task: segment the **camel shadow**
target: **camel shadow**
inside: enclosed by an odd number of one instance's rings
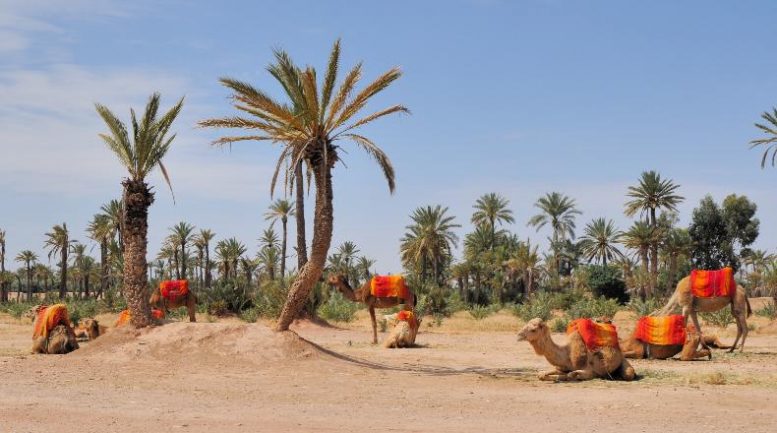
[[[388,371],[407,372],[425,375],[436,376],[448,376],[473,374],[482,376],[499,377],[536,377],[536,371],[523,368],[489,368],[477,366],[461,368],[456,368],[441,366],[413,364],[406,364],[399,366],[385,364],[356,357],[337,352],[319,345],[300,336],[300,338],[321,352],[334,358],[360,367],[383,371]],[[413,348],[423,348],[427,346],[420,345],[414,345]]]

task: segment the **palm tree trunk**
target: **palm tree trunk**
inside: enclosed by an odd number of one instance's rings
[[[67,242],[62,246],[61,257],[61,272],[60,279],[59,298],[64,299],[67,293],[67,269],[68,271],[67,262],[67,250],[69,242]]]
[[[283,217],[282,221],[283,231],[282,249],[281,253],[282,253],[281,257],[280,272],[281,280],[282,282],[285,275],[286,256],[287,242],[287,219]]]
[[[109,279],[108,256],[108,240],[104,238],[101,243],[100,250],[101,248],[100,254],[101,266],[100,273],[101,271],[100,287],[98,292],[95,298],[100,298],[103,294],[108,289]]]
[[[181,274],[180,274],[182,279],[187,279],[186,266],[187,258],[188,260],[187,254],[185,248],[185,244],[182,240],[181,249]]]
[[[205,244],[205,286],[210,288],[212,279],[210,262],[209,253],[209,244]]]
[[[314,219],[314,228],[310,259],[301,270],[291,287],[279,319],[276,330],[285,332],[307,301],[310,291],[322,275],[330,245],[333,231],[333,197],[330,161],[334,163],[334,150],[329,150],[332,160],[326,161],[320,158],[316,167],[314,167],[316,193]]]
[[[658,239],[654,239],[654,240],[651,246],[651,255],[650,284],[650,288],[652,294],[655,290],[657,285],[658,267]],[[653,234],[655,238],[657,228],[656,215],[656,208],[651,208],[651,226],[653,230]]]
[[[27,269],[27,301],[30,302],[32,301],[32,271],[30,266],[28,262]]]
[[[301,270],[307,262],[306,233],[305,223],[304,202],[304,182],[302,170],[302,164],[300,161],[295,168],[295,188],[296,198],[295,207],[296,205],[295,216],[296,220],[297,242],[298,270]]]
[[[646,273],[649,272],[648,259],[648,252],[647,248],[646,248],[641,251],[641,257],[642,265],[643,269]],[[646,298],[652,295],[652,288],[649,283],[648,286],[644,292],[644,297]]]
[[[0,302],[7,302],[9,296],[7,288],[8,288],[8,282],[4,279],[6,278],[5,271],[5,258],[6,250],[5,241],[0,244]]]
[[[146,270],[147,239],[148,223],[148,209],[155,199],[144,180],[128,180],[123,181],[125,210],[123,217],[125,234],[123,233],[125,245],[124,258],[124,293],[126,297],[132,325],[138,328],[148,326],[151,322],[147,291],[148,284]]]

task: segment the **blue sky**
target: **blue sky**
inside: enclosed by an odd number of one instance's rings
[[[397,170],[397,192],[391,197],[376,165],[353,146],[335,173],[335,246],[346,239],[358,243],[362,253],[376,259],[378,272],[400,272],[398,246],[410,213],[417,206],[438,203],[448,207],[462,225],[460,236],[470,229],[471,206],[479,195],[494,191],[509,199],[517,221],[508,229],[541,242],[548,234],[525,227],[537,198],[548,191],[560,191],[576,199],[582,212],[578,226],[600,216],[611,218],[624,230],[631,222],[622,212],[626,189],[645,170],[653,169],[681,184],[681,223],[688,224],[692,210],[706,193],[720,199],[730,193],[744,194],[757,202],[762,234],[756,246],[774,252],[777,245],[776,169],[760,170],[760,152],[748,150],[748,141],[759,136],[752,124],[777,102],[777,58],[773,54],[777,3],[769,1],[736,2],[508,1],[493,0],[357,2],[340,1],[226,2],[78,0],[60,1],[0,0],[0,227],[7,231],[9,258],[24,248],[38,252],[45,263],[44,234],[55,224],[67,222],[77,240],[88,242],[83,230],[100,205],[120,195],[121,167],[96,136],[103,130],[92,103],[102,102],[126,119],[131,106],[139,108],[153,91],[161,91],[165,107],[185,94],[187,103],[175,128],[179,137],[166,160],[178,201],[175,205],[158,175],[151,177],[158,193],[150,214],[150,256],[154,255],[168,227],[181,220],[216,231],[218,238],[239,237],[254,253],[258,236],[267,225],[262,216],[269,202],[269,180],[279,148],[257,143],[236,144],[231,151],[208,145],[217,133],[193,128],[198,119],[232,113],[217,77],[233,75],[279,96],[279,89],[265,70],[275,47],[286,49],[297,62],[323,68],[333,40],[343,38],[343,68],[363,60],[365,81],[393,66],[401,66],[405,75],[368,108],[376,110],[398,102],[410,107],[412,114],[375,123],[363,131],[387,151]]]

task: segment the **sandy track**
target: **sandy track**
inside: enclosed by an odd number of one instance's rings
[[[67,356],[20,356],[29,342],[29,325],[0,324],[0,432],[102,432],[177,431],[194,432],[381,431],[454,432],[489,431],[650,432],[655,431],[714,432],[772,432],[777,424],[777,336],[751,333],[746,354],[727,355],[717,352],[713,362],[637,361],[635,366],[644,379],[630,383],[601,381],[573,384],[540,383],[535,372],[548,366],[528,345],[515,343],[513,318],[499,315],[488,322],[466,325],[464,318],[452,318],[440,328],[425,328],[418,341],[425,347],[390,351],[369,344],[369,326],[363,319],[342,329],[305,324],[295,327],[299,335],[322,346],[323,352],[292,335],[283,336],[270,332],[264,324],[221,323],[171,324],[149,331],[108,335]]]

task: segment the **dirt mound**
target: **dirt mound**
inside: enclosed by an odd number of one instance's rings
[[[114,329],[72,354],[73,357],[84,357],[117,362],[136,359],[169,361],[178,359],[193,362],[215,358],[227,358],[232,362],[246,361],[252,363],[261,363],[307,359],[319,356],[319,350],[292,332],[277,333],[262,324],[228,323],[200,323],[178,322],[156,327],[137,330],[129,327]]]

